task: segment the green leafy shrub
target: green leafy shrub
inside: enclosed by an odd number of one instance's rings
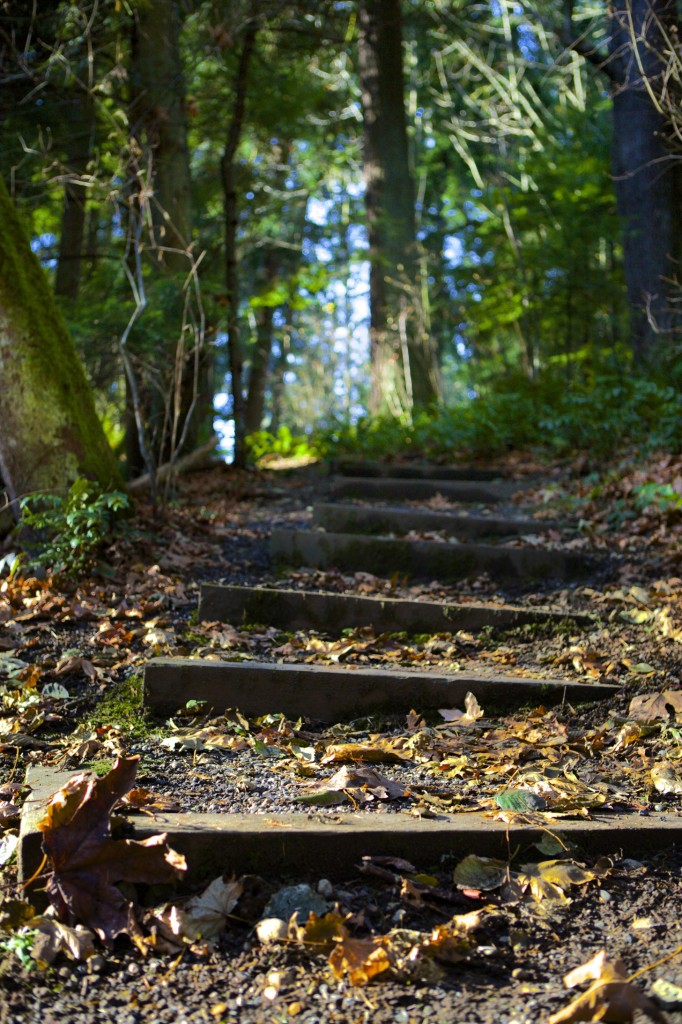
[[[317,450],[310,438],[305,435],[294,435],[286,425],[280,427],[276,434],[263,430],[247,435],[246,444],[251,458],[255,463],[267,456],[294,457],[317,455]]]
[[[682,508],[682,494],[670,484],[663,484],[650,481],[635,487],[632,492],[636,508],[641,512],[652,506],[666,513],[679,512]]]
[[[629,444],[643,451],[661,449],[673,452],[682,450],[682,394],[672,383],[644,376],[591,375],[569,385],[564,376],[555,370],[531,382],[517,375],[497,380],[472,399],[461,401],[432,413],[417,413],[412,422],[366,417],[353,425],[337,423],[317,437],[321,452],[362,454],[370,458],[415,455],[439,461],[457,456],[484,458],[524,448],[552,454],[566,455],[585,450],[602,458]]]
[[[77,478],[66,496],[47,494],[30,495],[21,501],[20,526],[28,537],[26,558],[31,565],[38,565],[62,576],[75,577],[91,567],[99,550],[109,537],[114,513],[129,508],[128,496],[120,492],[102,492],[98,485],[83,478]]]

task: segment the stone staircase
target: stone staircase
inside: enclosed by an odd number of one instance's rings
[[[460,468],[403,467],[388,477],[384,466],[336,464],[341,475],[329,486],[330,496],[390,503],[370,506],[325,501],[314,508],[310,530],[272,531],[272,553],[274,562],[453,580],[481,573],[522,586],[584,577],[604,565],[597,557],[553,547],[508,544],[549,526],[515,510],[493,511],[523,488],[512,481],[496,479],[490,471],[465,472]],[[275,712],[331,723],[388,708],[394,713],[461,705],[467,691],[495,706],[590,701],[613,695],[615,686],[500,674],[493,666],[453,673],[246,661],[191,659],[151,659],[144,672],[144,700],[154,713],[171,715],[190,700],[204,701],[218,713],[231,706],[251,717]],[[408,814],[347,814],[337,818],[294,812],[273,815],[161,814],[135,831],[141,837],[166,831],[171,845],[187,855],[192,882],[226,871],[291,872],[317,870],[331,877],[344,875],[363,854],[400,856],[426,863],[447,853],[462,856],[471,852],[505,857],[509,849],[541,837],[548,828],[541,813],[512,815],[508,821],[494,820],[477,811],[416,818]],[[348,627],[370,626],[377,632],[437,633],[542,624],[544,628],[569,628],[578,634],[593,623],[592,617],[558,608],[483,601],[441,602],[302,591],[272,584],[260,587],[203,585],[199,611],[201,620],[270,626],[288,630],[318,630],[335,636]],[[611,849],[618,829],[617,845],[631,852],[674,843],[681,831],[677,822],[605,811],[591,818],[561,821],[561,833],[595,853]],[[34,828],[45,799],[71,774],[33,768],[28,781],[35,789],[23,821],[20,854],[21,877],[28,880],[40,862],[40,836]],[[436,495],[487,507],[421,510],[394,504]],[[440,530],[453,542],[385,537],[385,531]]]

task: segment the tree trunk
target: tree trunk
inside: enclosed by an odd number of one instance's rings
[[[363,139],[365,194],[369,242],[370,274],[370,339],[372,374],[371,408],[373,412],[388,411],[396,415],[432,404],[440,395],[440,381],[433,342],[421,325],[415,217],[415,190],[409,162],[404,96],[400,0],[359,0],[358,58],[363,110]]]
[[[247,84],[250,61],[254,50],[258,23],[252,18],[246,26],[241,53],[235,77],[233,110],[221,163],[221,169],[224,201],[225,275],[227,306],[228,355],[233,405],[234,437],[234,465],[244,467],[246,460],[245,431],[245,414],[243,388],[243,355],[240,334],[239,312],[240,292],[239,268],[237,244],[238,213],[238,199],[235,161],[244,123]]]
[[[151,183],[153,190],[151,213],[158,260],[168,271],[186,274],[191,265],[186,252],[190,244],[192,231],[190,166],[187,138],[187,109],[184,78],[179,43],[181,17],[178,0],[147,0],[136,6],[136,19],[133,36],[131,72],[133,94],[130,115],[133,133],[147,153],[151,168]]]
[[[658,109],[648,89],[658,96],[664,86],[662,75],[666,68],[664,32],[677,39],[679,20],[675,0],[618,0],[611,7],[610,63],[616,82],[613,97],[613,169],[618,209],[624,227],[624,265],[630,310],[633,352],[638,363],[653,360],[679,333],[682,326],[682,312],[680,308],[679,261],[682,254],[682,165],[678,154],[673,153],[666,140],[671,135],[664,111]],[[674,87],[668,80],[666,88]]]
[[[59,249],[55,279],[55,294],[73,301],[77,299],[80,285],[82,256],[86,209],[86,191],[81,180],[86,171],[92,150],[94,127],[94,108],[91,97],[87,92],[78,91],[68,98],[72,116],[67,142],[66,164],[69,177],[65,185]]]
[[[0,471],[12,499],[37,491],[64,493],[79,474],[97,481],[105,488],[119,487],[121,483],[117,464],[97,417],[91,391],[73,345],[54,301],[50,287],[35,255],[4,184],[0,178],[0,388]]]
[[[274,310],[273,306],[262,306],[256,310],[256,333],[255,342],[252,352],[248,391],[245,409],[245,430],[247,434],[255,432],[261,429],[265,401],[265,393],[268,377],[268,370],[272,348]]]
[[[153,193],[150,200],[152,243],[159,268],[163,273],[176,277],[178,292],[184,285],[193,265],[190,252],[192,229],[191,187],[186,94],[179,40],[182,16],[181,4],[176,0],[148,0],[143,4],[137,4],[132,42],[130,123],[141,156],[138,161],[147,177],[143,185],[151,187]],[[166,435],[152,445],[157,457],[173,455],[184,433],[183,450],[193,449],[213,433],[212,393],[207,393],[213,378],[210,350],[204,349],[200,354],[199,375],[195,381],[195,351],[185,351],[176,361],[176,351],[161,358],[168,367],[174,366],[173,379],[168,385],[169,423],[160,412]],[[156,400],[142,393],[144,404],[151,409]],[[134,474],[142,468],[139,457],[129,468]],[[137,447],[137,438],[131,437],[128,447],[133,455]]]

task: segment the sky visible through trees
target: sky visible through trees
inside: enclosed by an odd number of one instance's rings
[[[676,360],[678,324],[679,108],[680,61],[677,6],[669,0],[546,3],[367,0],[309,3],[172,0],[54,0],[31,13],[19,2],[2,3],[2,171],[85,364],[108,435],[130,476],[209,439],[213,407],[243,457],[245,436],[256,431],[340,429],[368,413],[402,422],[509,386],[542,389],[543,399],[617,375],[669,373]]]

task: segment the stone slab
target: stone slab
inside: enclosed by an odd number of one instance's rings
[[[577,629],[595,624],[593,616],[548,609],[506,605],[445,603],[378,597],[365,597],[352,595],[210,584],[202,584],[200,593],[199,616],[200,621],[224,621],[236,625],[261,624],[289,630],[315,630],[336,635],[345,629],[371,626],[376,633],[390,632],[425,633],[455,632],[459,630],[475,631],[484,627],[507,629],[530,624],[544,624]]]
[[[473,812],[422,819],[403,813],[374,813],[245,815],[184,813],[135,818],[135,840],[166,832],[170,846],[187,857],[187,885],[206,883],[221,874],[257,873],[263,875],[341,879],[351,876],[364,855],[398,856],[410,860],[421,868],[436,866],[443,856],[460,859],[470,853],[507,858],[510,849],[524,852],[549,831],[558,832],[587,853],[596,855],[623,852],[632,857],[671,847],[682,842],[682,818],[670,812],[643,817],[633,813],[598,813],[590,820],[545,821],[541,814],[508,824]],[[63,786],[74,773],[33,766],[28,769],[27,782],[33,787],[23,812],[18,860],[19,882],[25,884],[42,863],[41,836],[34,827],[49,796]]]
[[[479,544],[461,544],[433,541],[414,541],[352,534],[330,533],[312,530],[301,531],[276,529],[271,533],[271,556],[275,562],[294,567],[305,566],[323,569],[335,567],[340,570],[364,571],[388,577],[398,573],[416,579],[432,579],[454,581],[475,577],[485,573],[495,580],[533,585],[546,580],[576,580],[592,575],[599,567],[599,561],[582,553],[539,547],[507,547]]]
[[[334,499],[347,497],[386,501],[395,500],[425,500],[439,494],[451,501],[485,503],[495,503],[508,500],[515,494],[524,489],[522,484],[509,481],[483,481],[429,480],[409,479],[348,477],[332,480],[328,492]]]
[[[420,532],[439,531],[446,535],[468,540],[474,538],[500,538],[539,533],[547,530],[561,528],[559,523],[528,518],[466,515],[415,508],[366,506],[338,503],[320,503],[313,507],[313,524],[330,532],[378,535],[392,533],[405,534],[412,530]]]
[[[476,481],[489,481],[499,479],[503,476],[502,472],[494,467],[469,466],[465,465],[442,465],[420,462],[388,463],[352,458],[338,458],[331,461],[330,472],[345,476],[369,478],[426,479]]]
[[[190,699],[204,701],[219,714],[228,708],[236,708],[249,717],[282,712],[291,719],[303,716],[317,721],[334,722],[382,709],[398,713],[461,706],[468,691],[473,691],[483,707],[535,702],[542,703],[593,701],[613,695],[617,688],[608,684],[575,682],[558,679],[537,679],[479,672],[445,673],[246,661],[225,662],[203,659],[155,658],[145,665],[143,690],[145,707],[160,715],[173,714]]]

